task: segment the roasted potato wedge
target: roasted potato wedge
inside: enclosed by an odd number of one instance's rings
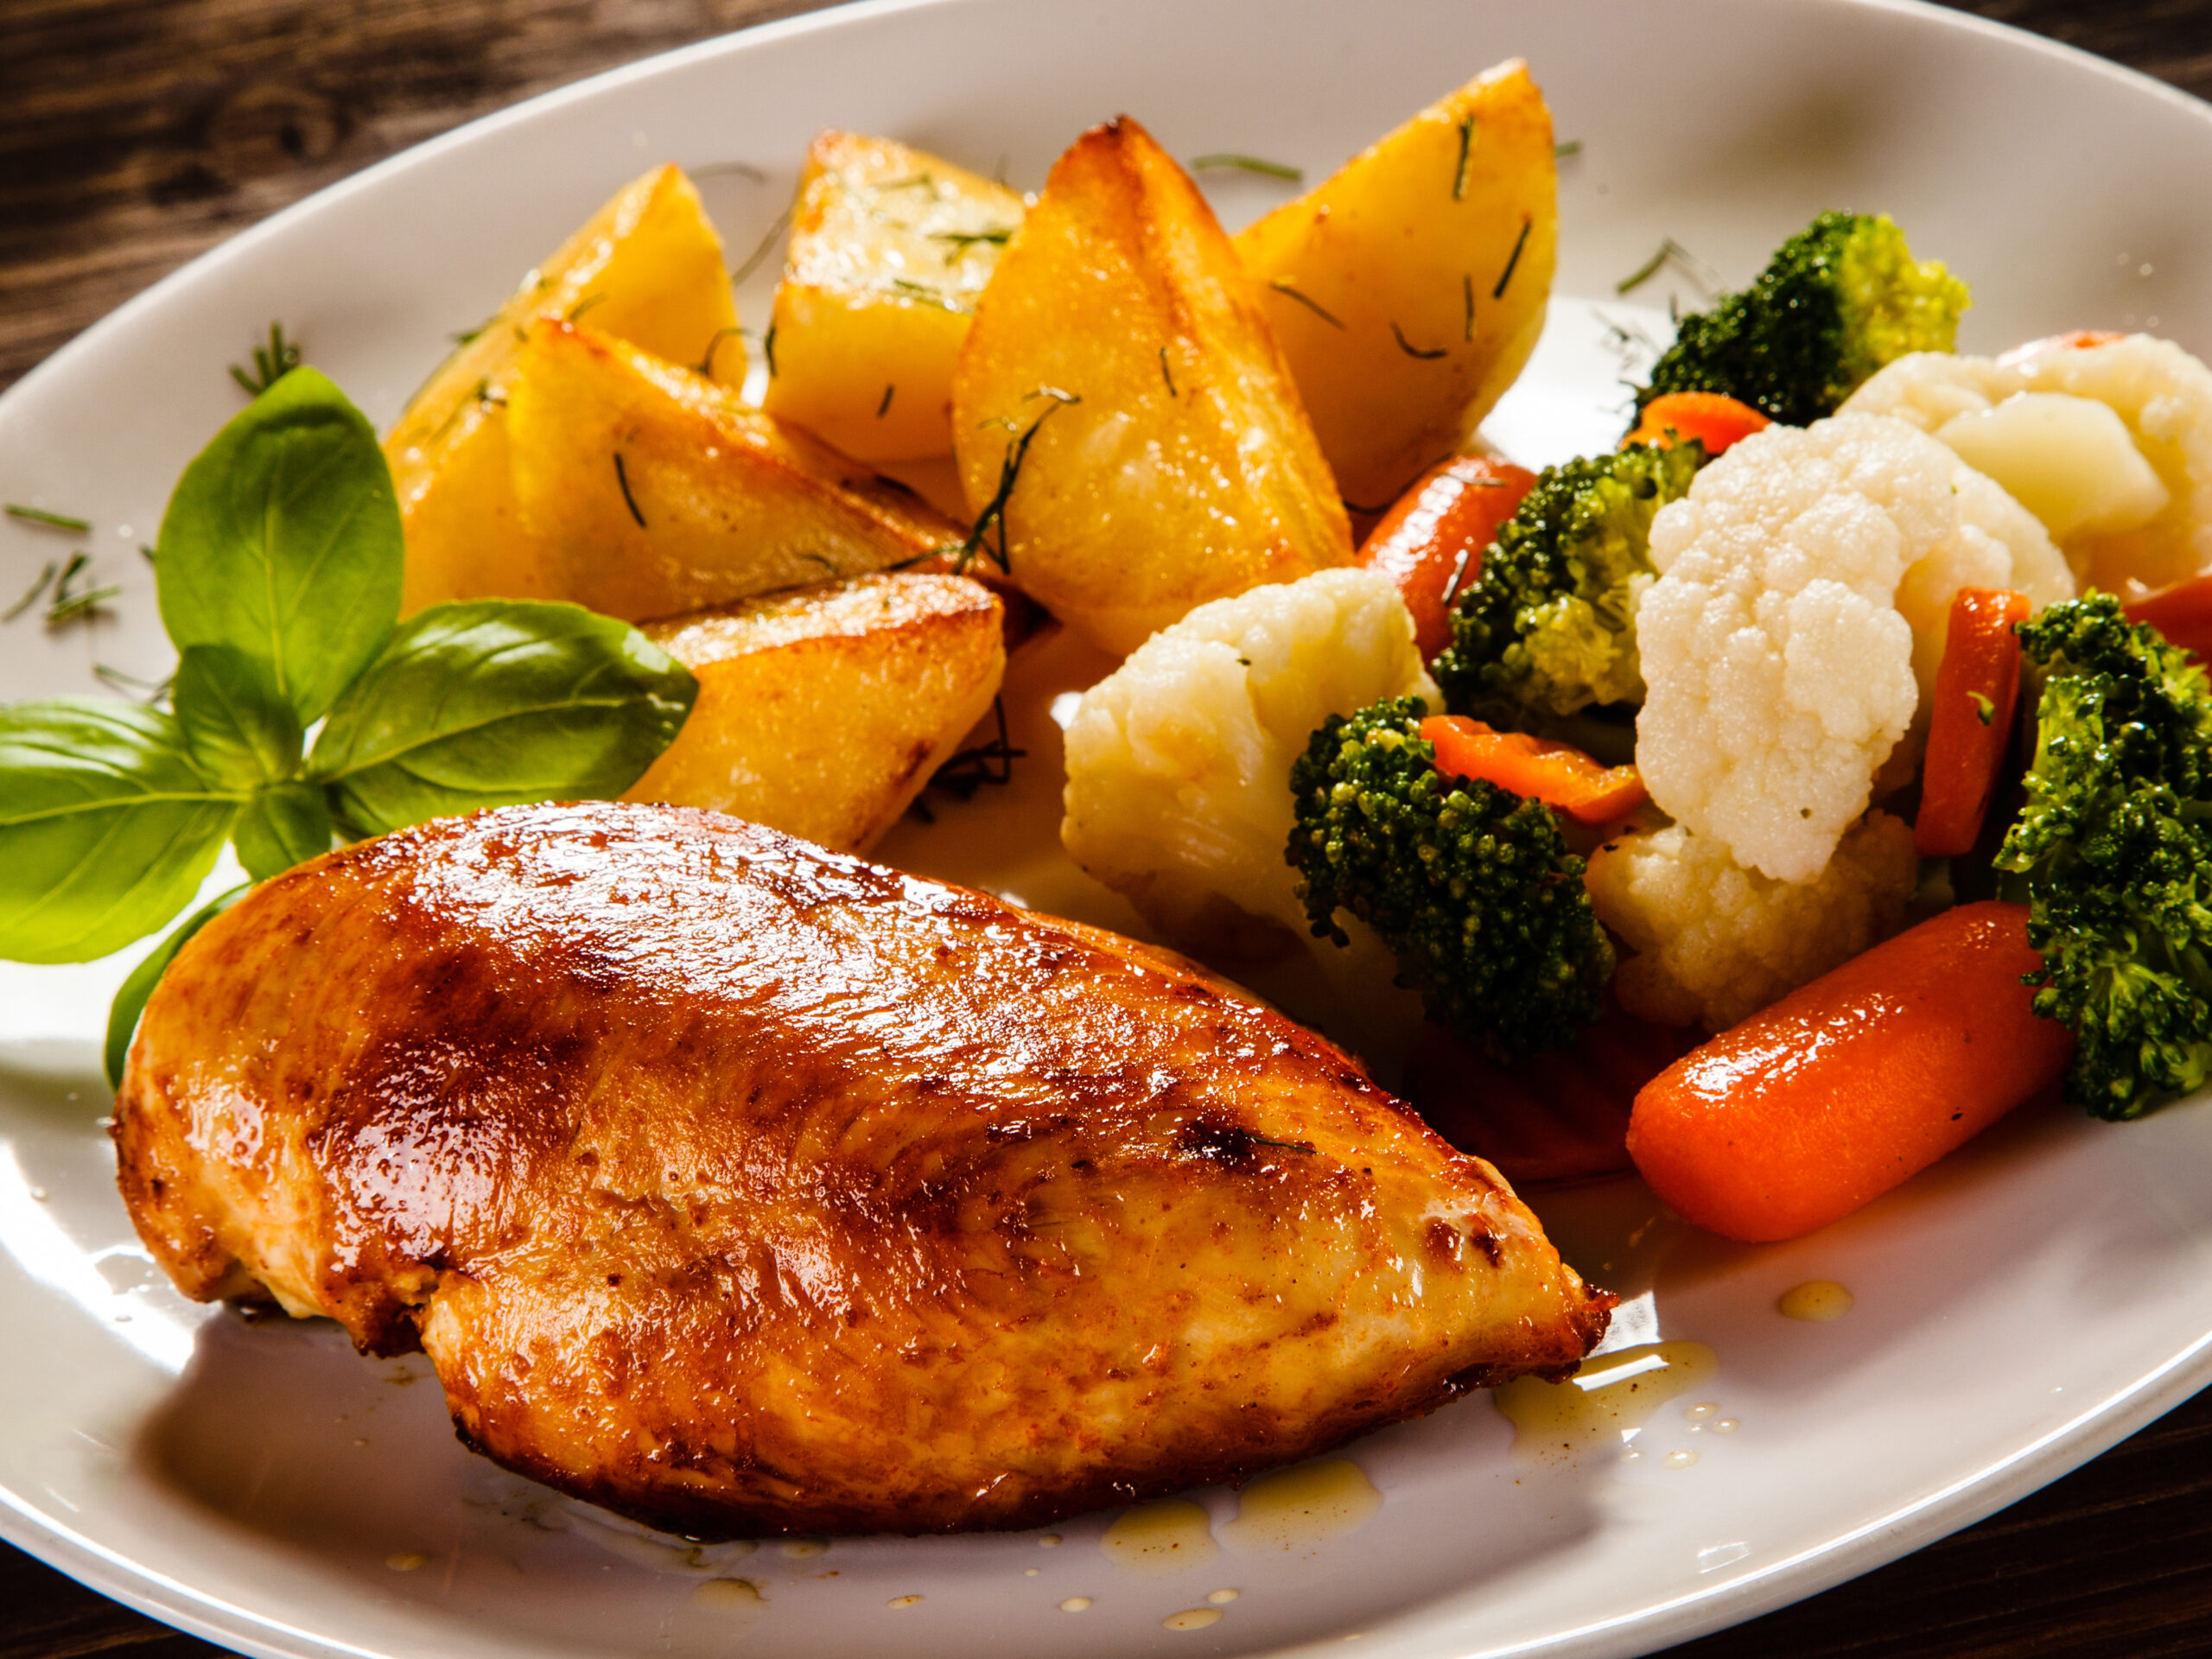
[[[976,301],[1026,211],[1022,198],[1005,188],[896,142],[829,130],[816,138],[799,183],[784,277],[774,299],[766,409],[864,460],[897,462],[951,454],[950,381]]]
[[[1557,241],[1554,146],[1548,108],[1521,61],[1496,67],[1411,119],[1310,192],[1257,220],[1236,238],[1246,270],[1263,286],[1265,308],[1345,499],[1363,509],[1384,508],[1422,471],[1459,447],[1523,367],[1544,325]]]
[[[404,524],[407,555],[404,606],[410,612],[443,600],[493,596],[544,597],[538,559],[519,523],[508,477],[504,405],[512,366],[531,318],[587,316],[595,330],[679,362],[702,364],[715,377],[741,384],[747,367],[721,245],[694,188],[679,168],[663,166],[625,188],[543,265],[531,272],[499,312],[474,332],[416,397],[385,439]]]
[[[981,301],[954,379],[955,444],[969,508],[1024,589],[1099,645],[1124,652],[1201,602],[1351,561],[1347,515],[1253,287],[1195,184],[1137,124],[1124,118],[1089,131],[1061,157]]]
[[[1005,668],[999,601],[980,584],[955,575],[875,575],[753,600],[647,626],[644,632],[699,677],[699,697],[681,733],[626,798],[693,805],[729,812],[843,851],[863,851],[897,820],[928,779],[989,708]]]
[[[538,550],[545,594],[636,621],[925,558],[965,534],[906,486],[882,477],[804,432],[741,404],[734,391],[576,324],[539,318],[512,372],[507,411],[512,481],[522,525]]]

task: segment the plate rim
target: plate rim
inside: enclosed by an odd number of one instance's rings
[[[1577,1659],[1626,1659],[1739,1624],[1877,1569],[1995,1514],[2093,1459],[2212,1384],[2212,1329],[2154,1368],[2015,1452],[1844,1532],[1735,1579],[1491,1653],[1494,1659],[1529,1653]],[[903,14],[951,10],[984,0],[842,0],[810,11],[764,20],[611,67],[493,110],[334,181],[206,249],[82,329],[0,392],[0,418],[103,349],[108,337],[232,261],[245,258],[303,219],[499,131],[632,82],[785,39]],[[60,1522],[0,1484],[0,1539],[90,1589],[163,1624],[259,1659],[384,1659],[378,1650],[317,1634],[205,1592],[138,1563]],[[2212,103],[2123,63],[1993,18],[1928,0],[1759,0],[1822,14],[1854,11],[1908,16],[2084,69],[2212,127]],[[1300,1643],[1265,1651],[1285,1656],[1319,1649]],[[1419,1606],[1394,1611],[1392,1621],[1419,1612]]]

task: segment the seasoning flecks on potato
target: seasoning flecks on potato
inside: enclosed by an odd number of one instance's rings
[[[1027,210],[1022,197],[1004,187],[902,143],[832,130],[814,140],[798,188],[784,276],[773,302],[764,408],[866,461],[911,461],[948,455],[953,451],[950,406],[953,371],[977,300]]]
[[[1138,124],[1124,118],[1089,131],[1061,157],[981,301],[954,379],[954,436],[963,482],[985,552],[1000,552],[1023,588],[1096,643],[1123,653],[1200,603],[1351,562],[1350,523],[1255,288],[1194,183]]]

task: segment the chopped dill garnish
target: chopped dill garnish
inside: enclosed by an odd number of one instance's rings
[[[1168,355],[1168,347],[1163,344],[1159,349],[1159,359],[1161,374],[1171,397],[1179,397],[1179,394],[1173,378]]]
[[[1492,292],[1493,300],[1502,298],[1516,270],[1531,230],[1532,220],[1524,216],[1523,224],[1504,268]]]
[[[505,407],[507,400],[503,396],[493,393],[488,377],[480,377],[471,395],[474,401],[486,407]]]
[[[1238,153],[1214,153],[1192,158],[1189,164],[1191,170],[1235,169],[1297,183],[1303,182],[1304,170],[1290,165]]]
[[[745,331],[739,327],[733,326],[718,328],[711,337],[696,372],[704,378],[712,378],[715,353],[723,340],[734,335],[741,335]]]
[[[1027,750],[1011,746],[1003,697],[995,697],[993,708],[996,734],[994,740],[956,752],[931,777],[929,787],[944,789],[965,802],[984,785],[1003,786],[1012,781],[1014,760],[1026,758]]]
[[[1307,1142],[1278,1141],[1258,1135],[1248,1134],[1245,1138],[1252,1144],[1268,1146],[1309,1155],[1315,1154],[1317,1150],[1314,1145]]]
[[[456,346],[464,346],[472,343],[489,328],[497,319],[496,313],[493,317],[487,318],[468,329],[453,333],[448,337]]]
[[[1007,245],[1013,233],[1012,227],[995,227],[980,232],[941,232],[930,233],[930,239],[950,244],[944,262],[948,267],[954,264],[974,246],[979,244],[1001,248]]]
[[[37,601],[52,582],[60,568],[57,562],[49,559],[45,563],[38,577],[17,601],[3,613],[0,613],[0,622],[11,621]]]
[[[1463,199],[1470,167],[1472,138],[1478,117],[1471,112],[1464,120],[1458,124],[1459,141],[1459,154],[1452,194],[1452,200],[1456,201]]]
[[[775,353],[775,344],[777,334],[777,326],[772,321],[762,338],[762,346],[767,375],[770,379],[773,379],[777,373]]]
[[[90,569],[91,559],[89,554],[80,550],[73,553],[54,582],[51,601],[42,617],[49,629],[92,614],[105,602],[121,594],[121,587],[111,584],[72,591],[75,580]]]
[[[875,417],[880,420],[885,417],[892,405],[896,389],[895,384],[887,382],[875,413]]]
[[[286,337],[281,322],[271,321],[267,346],[256,345],[252,351],[253,372],[250,373],[243,365],[232,365],[228,371],[236,383],[251,397],[259,397],[302,361],[300,346]]]
[[[958,315],[970,315],[970,309],[941,289],[904,278],[892,278],[889,286],[895,291],[935,305]]]
[[[1463,340],[1472,341],[1474,335],[1476,305],[1473,276],[1470,273],[1463,276],[1464,321]]]
[[[571,323],[575,321],[594,307],[603,302],[607,296],[604,291],[594,291],[582,297],[569,309],[564,320]]]
[[[77,533],[89,532],[92,524],[86,519],[32,506],[8,504],[4,510],[8,517],[22,521]]]
[[[734,287],[741,284],[747,279],[768,256],[788,226],[791,217],[791,210],[787,207],[772,223],[760,242],[741,265],[731,273],[730,280]]]
[[[1616,284],[1616,294],[1624,296],[1652,278],[1664,267],[1671,264],[1708,295],[1717,290],[1719,284],[1718,275],[1670,236],[1664,238],[1656,252],[1642,265]]]
[[[1340,320],[1314,300],[1295,288],[1287,280],[1277,279],[1269,283],[1271,289],[1306,307],[1330,325],[1341,330],[1345,327]]]
[[[1046,421],[1061,407],[1082,402],[1079,396],[1042,385],[1022,399],[1025,404],[1041,396],[1053,400],[1008,446],[1002,454],[1001,474],[995,493],[977,517],[967,537],[957,546],[939,550],[950,554],[952,574],[964,574],[979,554],[992,558],[1002,571],[1010,573],[1005,513],[1031,443]],[[1001,416],[994,423],[1001,424],[1010,432],[1015,429],[1012,417]],[[998,532],[995,552],[989,547],[988,537],[994,526]]]
[[[125,696],[138,694],[143,701],[149,705],[158,703],[168,695],[173,677],[156,682],[149,681],[108,664],[95,664],[92,671],[97,678]]]
[[[926,170],[878,184],[874,188],[880,191],[899,190],[925,187],[934,192],[938,183],[933,175]]]
[[[1389,326],[1400,349],[1410,357],[1424,360],[1432,360],[1443,358],[1448,354],[1447,348],[1441,347],[1427,349],[1419,348],[1410,343],[1397,323],[1393,320]]]
[[[732,175],[741,176],[756,184],[767,183],[767,175],[763,169],[751,163],[733,161],[709,163],[683,169],[692,179]]]
[[[1554,160],[1570,159],[1581,154],[1584,148],[1584,142],[1579,138],[1559,142],[1554,148]]]
[[[617,450],[613,456],[614,471],[621,493],[630,513],[639,528],[646,528],[646,521],[634,497],[627,477],[624,459],[620,452]]]

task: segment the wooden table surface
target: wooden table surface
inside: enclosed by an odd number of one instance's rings
[[[0,388],[170,269],[286,204],[393,152],[529,95],[639,56],[812,6],[801,0],[0,0]],[[2212,1390],[2094,1462],[1993,1518],[1851,1584],[1735,1630],[1671,1650],[1668,1659],[2017,1659],[2025,1656],[2174,1656],[2212,1653]],[[2112,57],[2202,96],[2212,96],[2212,0],[1981,0],[1962,7]],[[0,1547],[0,1659],[64,1659],[120,1650],[153,1659],[219,1653],[90,1592],[19,1553]]]

